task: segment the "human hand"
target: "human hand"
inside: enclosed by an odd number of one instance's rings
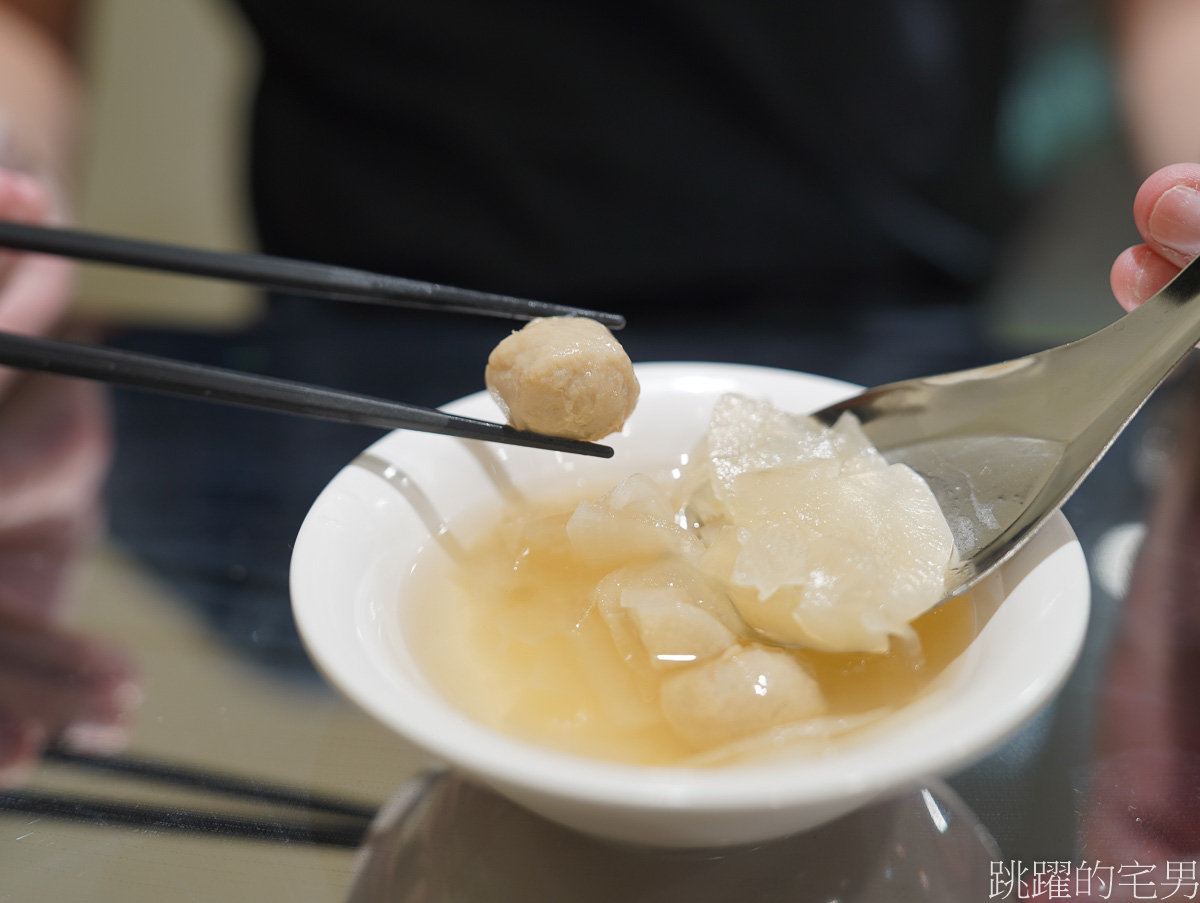
[[[34,335],[48,335],[61,320],[68,308],[73,281],[73,268],[69,261],[51,256],[13,253],[0,249],[0,331]],[[61,221],[63,215],[56,208],[52,186],[29,175],[0,167],[0,219],[37,224],[54,224]],[[0,394],[14,377],[12,371],[0,368]]]
[[[46,376],[31,376],[0,366],[0,607],[18,608],[45,613],[57,598],[62,569],[45,565],[45,560],[64,561],[98,522],[98,499],[110,452],[105,397],[93,384]],[[73,279],[70,262],[53,257],[0,251],[0,331],[44,335],[56,329],[68,307]],[[29,175],[0,168],[0,218],[43,224],[56,221],[50,185]],[[37,564],[27,551],[30,546],[42,550]]]
[[[63,629],[53,620],[0,609],[0,788],[21,783],[36,764],[44,747],[54,741],[76,752],[103,755],[119,751],[127,741],[131,727],[131,715],[139,703],[141,694],[134,671],[123,655],[99,643]]]
[[[1134,203],[1134,221],[1145,243],[1128,249],[1118,256],[1111,270],[1111,284],[1118,301],[1127,310],[1133,310],[1159,290],[1200,252],[1200,164],[1182,163],[1163,167],[1145,180],[1136,195]]]
[[[138,698],[132,669],[121,655],[62,629],[57,614],[74,561],[96,534],[100,521],[99,496],[111,449],[105,396],[96,384],[0,368],[0,786],[15,782],[32,766],[45,743],[61,741],[95,752],[111,752],[120,745],[127,730],[127,716]],[[70,264],[50,257],[0,252],[0,330],[33,334],[55,331],[68,305],[72,280]],[[0,169],[0,218],[42,223],[54,221],[50,190],[31,177]]]

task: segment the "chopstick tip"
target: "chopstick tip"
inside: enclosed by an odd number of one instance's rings
[[[495,441],[499,441],[509,444],[542,449],[544,450],[602,458],[610,458],[615,455],[612,447],[589,441],[548,435],[526,430],[519,430],[509,425],[505,425],[500,428],[500,436],[487,437]]]

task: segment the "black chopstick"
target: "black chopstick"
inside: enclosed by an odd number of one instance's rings
[[[42,754],[47,763],[114,774],[128,779],[222,797],[261,806],[262,814],[231,813],[156,803],[134,802],[89,795],[69,795],[38,789],[0,790],[0,814],[19,813],[108,827],[122,825],[142,830],[184,832],[264,842],[294,843],[351,848],[359,846],[377,814],[378,806],[327,797],[299,788],[133,755],[102,757],[78,754],[53,746]],[[280,806],[288,815],[272,810]]]
[[[296,820],[215,813],[197,810],[30,790],[0,791],[0,813],[15,813],[95,825],[106,828],[116,825],[131,827],[143,831],[181,831],[216,837],[291,844],[302,844],[350,849],[358,848],[370,827],[370,819],[340,817]]]
[[[48,764],[93,770],[143,782],[236,800],[241,804],[256,804],[262,813],[239,811],[234,813],[170,804],[127,801],[99,796],[69,794],[37,789],[0,789],[0,815],[18,813],[106,827],[125,826],[145,831],[182,832],[255,841],[354,848],[360,845],[378,811],[378,806],[313,794],[307,790],[211,770],[132,755],[105,757],[82,755],[51,746],[42,756]]]
[[[51,746],[43,752],[42,761],[123,776],[147,782],[192,789],[208,793],[369,821],[376,815],[378,806],[332,798],[289,786],[166,761],[150,757],[125,754],[106,756],[76,753],[59,746]]]
[[[616,330],[625,327],[624,316],[391,276],[343,267],[262,255],[207,250],[60,228],[39,226],[0,220],[0,247],[84,260],[239,282],[266,289],[327,298],[462,313],[485,314],[518,319],[554,316],[586,316]]]
[[[0,364],[209,401],[352,424],[391,429],[398,428],[604,458],[614,455],[610,447],[588,442],[542,435],[495,423],[453,415],[441,411],[313,385],[98,346],[0,333]]]

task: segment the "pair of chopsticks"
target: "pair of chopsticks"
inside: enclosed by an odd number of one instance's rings
[[[0,788],[0,814],[22,814],[105,827],[124,826],[141,831],[179,832],[263,842],[316,845],[352,849],[359,847],[377,813],[376,805],[322,796],[299,788],[128,754],[105,757],[82,755],[53,747],[42,755],[47,765],[133,781],[146,788],[157,786],[161,802],[150,803],[102,796],[70,794],[49,790]],[[221,800],[234,804],[222,811]],[[204,808],[197,805],[197,797],[203,798]]]
[[[0,364],[240,406],[389,429],[399,428],[598,457],[612,457],[611,447],[518,430],[511,427],[355,393],[98,346],[0,333]],[[618,330],[626,323],[619,315],[411,280],[348,268],[253,254],[229,253],[109,236],[88,232],[0,221],[0,248],[239,282],[262,288],[331,299],[522,319],[549,316],[585,316]]]

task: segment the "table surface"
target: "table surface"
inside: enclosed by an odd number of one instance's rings
[[[1082,889],[1085,861],[1099,891],[1106,868],[1108,899],[1192,899],[1200,849],[1200,744],[1197,740],[1197,617],[1187,541],[1195,538],[1191,466],[1200,464],[1199,444],[1178,426],[1197,405],[1188,378],[1178,378],[1145,409],[1065,509],[1087,552],[1093,585],[1093,613],[1087,645],[1071,679],[1053,703],[981,763],[807,835],[760,848],[712,854],[665,854],[597,844],[547,824],[450,775],[431,771],[423,756],[336,693],[302,662],[255,659],[249,637],[233,637],[188,595],[201,576],[181,581],[116,538],[93,550],[82,564],[69,617],[73,627],[122,649],[136,665],[143,696],[128,747],[110,760],[51,751],[24,783],[0,790],[0,900],[214,900],[229,901],[681,899],[943,900],[1018,899],[1014,876],[1025,879],[1022,900],[1040,888],[1045,899],[1068,899],[1066,880],[1052,885],[1049,874],[1070,875],[1071,894]],[[253,580],[227,579],[218,588],[228,606],[256,605]]]

